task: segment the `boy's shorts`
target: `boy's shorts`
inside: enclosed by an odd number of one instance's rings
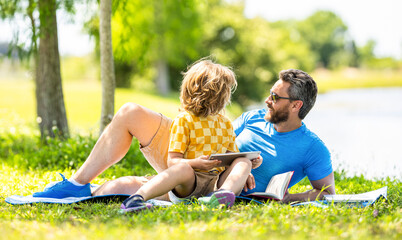
[[[205,196],[212,192],[217,190],[217,184],[220,175],[215,173],[201,172],[199,172],[195,171],[196,180],[195,183],[195,188],[192,193],[188,196],[183,198],[177,197],[173,191],[169,191],[169,199],[174,203],[184,202],[189,201],[192,197],[198,198],[202,196]]]
[[[145,146],[140,146],[140,150],[144,156],[153,168],[159,173],[167,169],[168,150],[169,144],[170,127],[173,120],[161,114],[161,119],[160,126],[152,139],[149,145]],[[177,197],[171,190],[169,193],[169,197],[172,202],[177,202],[186,201],[192,197],[199,197],[207,195],[209,193],[217,190],[217,182],[219,178],[219,174],[214,173],[196,172],[195,170],[196,182],[196,186],[194,190],[188,197],[182,198]],[[148,180],[153,177],[149,177]]]
[[[149,145],[145,146],[140,146],[140,150],[144,156],[153,168],[159,173],[168,168],[167,164],[169,143],[170,127],[173,120],[161,114],[161,120],[160,125],[157,131],[151,141]]]

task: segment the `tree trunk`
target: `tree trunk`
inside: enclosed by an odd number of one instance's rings
[[[157,40],[156,38],[157,43],[158,55],[157,53],[158,58],[155,63],[156,65],[157,75],[155,79],[155,83],[158,93],[164,96],[168,95],[170,92],[170,87],[169,72],[168,65],[166,59],[165,47],[164,36],[164,27],[165,21],[163,13],[163,8],[164,1],[154,1],[154,7],[155,29]]]
[[[168,95],[170,92],[170,86],[169,73],[168,66],[165,60],[161,59],[160,58],[157,62],[157,67],[156,65],[157,71],[156,85],[159,93],[164,96]]]
[[[49,136],[53,137],[58,136],[65,137],[69,137],[69,131],[64,102],[60,69],[60,65],[57,30],[56,7],[56,0],[39,0],[38,2],[40,23],[39,49],[38,54],[36,72],[35,76],[36,80],[36,88],[37,108],[38,120],[42,138]]]
[[[102,133],[105,127],[109,124],[113,117],[114,113],[114,102],[115,82],[115,78],[113,56],[112,46],[111,29],[112,0],[100,0],[100,27],[99,31],[100,35],[100,46],[101,68],[102,95],[102,105],[101,116],[100,133]]]

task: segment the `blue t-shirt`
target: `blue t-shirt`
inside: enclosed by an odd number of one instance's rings
[[[236,143],[240,152],[255,151],[261,151],[261,155],[263,159],[261,166],[251,171],[254,176],[256,184],[255,188],[241,194],[248,194],[254,192],[264,192],[272,176],[289,171],[294,171],[292,179],[289,185],[289,188],[296,184],[306,176],[312,181],[321,179],[332,173],[332,167],[330,154],[324,143],[302,123],[302,126],[290,132],[277,132],[272,123],[266,121],[264,117],[266,113],[266,109],[261,109],[243,113],[240,117],[233,122],[234,129],[237,136]]]

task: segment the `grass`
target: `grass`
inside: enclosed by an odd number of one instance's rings
[[[34,91],[32,82],[26,80],[26,76],[17,71],[14,73],[1,74],[0,81],[0,230],[0,239],[189,239],[325,239],[402,239],[402,184],[399,180],[388,179],[367,180],[362,176],[348,177],[342,169],[335,172],[336,190],[338,194],[360,193],[388,186],[388,201],[378,203],[371,207],[362,209],[334,206],[324,209],[313,207],[294,207],[273,203],[264,206],[240,203],[231,208],[208,209],[197,204],[189,205],[178,205],[168,208],[134,214],[121,215],[118,211],[120,202],[116,201],[105,203],[85,203],[66,205],[37,204],[13,206],[3,201],[8,195],[28,195],[41,190],[48,182],[61,180],[57,173],[60,172],[69,177],[85,160],[96,141],[96,135],[90,129],[97,131],[100,109],[100,84],[93,80],[77,81],[71,70],[66,76],[72,79],[64,84],[66,106],[69,120],[73,131],[71,139],[63,142],[57,139],[49,140],[47,144],[41,143],[35,121]],[[116,94],[116,108],[129,101],[135,102],[165,114],[171,118],[177,114],[178,96],[174,94],[168,97],[162,97],[139,91],[117,89]],[[92,183],[101,184],[108,180],[127,175],[142,175],[155,173],[138,150],[138,142],[134,140],[131,148],[123,160],[103,173]],[[348,78],[341,78],[341,73],[320,73],[319,78],[335,85],[322,88],[329,89],[348,86]],[[291,193],[301,192],[312,188],[307,180],[305,179],[291,189]],[[369,86],[368,82],[375,82],[376,75],[373,73],[361,78],[358,86]],[[383,85],[401,86],[400,75],[392,75],[391,80],[383,81]],[[228,109],[233,118],[242,111],[235,105]],[[77,64],[70,61],[71,69]],[[319,82],[319,87],[327,84]]]
[[[246,238],[261,239],[400,239],[402,235],[402,182],[391,179],[366,180],[363,176],[347,177],[344,171],[335,172],[336,189],[338,194],[360,193],[388,186],[388,202],[380,202],[371,207],[362,209],[334,206],[324,209],[313,207],[292,207],[275,203],[268,204],[264,206],[240,203],[229,209],[223,208],[209,209],[197,204],[189,205],[181,205],[134,214],[121,215],[118,211],[121,202],[113,201],[105,203],[83,203],[67,205],[36,204],[15,206],[5,203],[5,197],[12,195],[28,195],[41,190],[50,182],[59,180],[58,171],[69,177],[85,160],[96,141],[96,137],[73,134],[72,138],[63,142],[57,139],[49,140],[46,146],[40,142],[38,132],[34,127],[17,118],[12,119],[7,115],[0,124],[0,225],[1,239],[175,239],[211,239],[242,239]],[[155,173],[138,151],[138,143],[134,140],[133,145],[124,159],[95,179],[93,183],[100,184],[120,176],[151,174]],[[291,193],[301,192],[312,188],[306,178],[291,189]],[[10,127],[10,123],[18,123],[20,128]]]
[[[361,209],[349,209],[344,207],[332,206],[326,209],[311,207],[293,207],[273,203],[263,206],[252,204],[237,204],[230,210],[225,208],[215,209],[209,209],[197,204],[189,205],[179,205],[169,208],[134,214],[121,215],[118,211],[120,202],[112,201],[108,203],[86,203],[66,205],[37,204],[12,206],[4,202],[4,197],[13,194],[28,195],[43,188],[48,182],[56,180],[56,172],[38,168],[33,169],[10,167],[7,159],[0,167],[1,173],[0,182],[3,187],[0,193],[0,230],[5,239],[110,239],[118,238],[125,239],[186,239],[190,236],[194,239],[242,239],[246,238],[261,239],[368,239],[399,239],[402,235],[401,183],[390,180],[370,181],[360,178],[345,178],[340,182],[341,175],[337,172],[337,192],[342,193],[356,193],[373,189],[385,185],[389,186],[389,202],[381,202],[372,207]],[[291,189],[295,192],[309,189],[306,181]],[[108,177],[100,177],[94,182],[99,184],[105,182]],[[69,176],[73,172],[67,169],[59,171]]]
[[[99,124],[101,105],[101,87],[99,82],[93,81],[83,82],[69,82],[63,85],[64,97],[69,124],[73,130],[78,129],[87,129],[96,128]],[[34,84],[30,81],[16,81],[4,80],[0,82],[0,109],[15,113],[23,119],[29,121],[34,121],[36,114],[36,109],[34,91]],[[177,113],[179,103],[177,93],[165,98],[155,95],[147,94],[139,91],[122,89],[116,89],[115,107],[116,111],[126,102],[134,102],[150,108],[157,112],[161,112],[170,117],[174,117]]]
[[[319,92],[323,93],[329,91],[339,89],[362,88],[385,87],[402,87],[402,70],[380,70],[360,69],[351,68],[335,71],[330,71],[322,69],[319,69],[312,73],[312,75],[317,82]]]
[[[101,83],[90,79],[90,81],[67,81],[63,86],[64,98],[69,125],[73,132],[95,132],[98,130],[101,107]],[[34,124],[36,117],[36,107],[34,82],[24,79],[0,79],[0,115],[15,115],[25,121]],[[173,93],[167,97],[163,97],[151,92],[147,92],[131,89],[116,89],[115,96],[115,111],[128,102],[133,102],[149,108],[156,112],[160,112],[173,119],[177,114],[180,103],[178,93]],[[242,109],[236,104],[231,104],[228,108],[226,114],[233,120],[242,113]]]

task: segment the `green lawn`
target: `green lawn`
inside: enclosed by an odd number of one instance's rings
[[[69,177],[85,160],[96,141],[96,137],[76,134],[66,141],[49,140],[47,144],[41,143],[36,127],[25,123],[20,119],[9,119],[10,115],[3,115],[0,125],[0,225],[1,239],[159,239],[235,239],[400,239],[402,235],[402,182],[390,179],[368,180],[363,177],[347,177],[344,172],[335,172],[336,190],[338,194],[360,193],[388,186],[389,201],[376,203],[375,206],[362,209],[350,209],[340,206],[331,206],[326,209],[311,207],[294,207],[273,203],[263,206],[252,204],[237,204],[232,208],[209,209],[199,205],[179,205],[164,209],[158,209],[137,214],[120,215],[118,210],[121,203],[117,201],[104,203],[61,205],[39,204],[12,206],[3,200],[9,195],[28,195],[43,189],[47,183],[60,180],[58,171]],[[122,161],[106,171],[92,183],[101,184],[108,180],[125,175],[155,174],[138,150],[138,144],[135,140],[127,155]],[[311,188],[306,179],[291,189],[291,193],[305,191]]]
[[[350,209],[340,206],[331,206],[326,209],[311,207],[294,207],[273,203],[263,206],[252,204],[237,204],[232,208],[209,209],[197,204],[189,205],[179,205],[164,209],[157,209],[136,214],[121,215],[118,211],[121,203],[116,201],[112,201],[108,203],[86,203],[67,205],[38,204],[13,206],[4,202],[5,197],[12,194],[28,195],[43,188],[48,182],[58,180],[56,172],[62,172],[68,176],[72,174],[72,170],[55,170],[49,171],[41,168],[31,169],[13,166],[7,159],[0,167],[0,182],[2,186],[0,193],[0,230],[4,239],[153,239],[209,239],[243,239],[247,238],[256,239],[400,239],[402,235],[402,199],[401,195],[402,183],[390,180],[370,181],[360,178],[346,178],[340,174],[336,173],[337,193],[358,193],[378,188],[387,185],[389,189],[389,202],[381,202],[372,207],[361,209]],[[291,189],[294,192],[303,191],[309,188],[308,181],[304,182]],[[102,183],[110,177],[99,177],[94,183]]]
[[[350,68],[336,71],[331,71],[319,69],[312,73],[313,78],[317,81],[318,88],[321,93],[336,89],[355,88],[361,88],[384,87],[402,87],[402,70],[376,70],[364,69],[366,70]]]
[[[63,85],[69,122],[72,129],[72,137],[65,141],[49,140],[47,144],[41,143],[35,122],[34,84],[20,77],[1,75],[0,80],[0,239],[212,239],[402,239],[402,182],[390,179],[368,180],[363,177],[347,177],[343,171],[335,173],[336,188],[337,194],[360,193],[388,186],[389,201],[377,203],[372,207],[362,209],[334,206],[324,209],[313,207],[294,207],[273,203],[263,206],[252,204],[237,204],[232,208],[209,209],[199,205],[179,205],[164,209],[158,209],[137,214],[122,215],[118,213],[120,202],[62,205],[37,204],[16,206],[5,203],[4,199],[12,194],[27,195],[40,190],[49,182],[59,180],[58,172],[64,173],[68,178],[85,160],[96,141],[100,106],[100,85],[95,81],[68,81]],[[165,98],[139,91],[118,89],[116,93],[116,110],[127,101],[135,102],[171,117],[176,115],[179,103],[177,93]],[[134,140],[129,152],[123,160],[106,171],[93,182],[99,184],[119,176],[155,174],[138,150],[138,143]],[[291,189],[291,193],[306,191],[311,187],[306,179]],[[228,113],[234,118],[242,111],[235,105],[230,108]],[[400,78],[394,75],[393,80]]]
[[[75,132],[87,132],[93,130],[98,131],[101,107],[101,87],[99,82],[93,81],[85,81],[79,82],[75,81],[71,81],[63,84],[64,97],[68,121],[71,129]],[[33,82],[25,80],[0,80],[0,118],[2,114],[9,115],[13,115],[18,118],[29,123],[35,122],[36,117],[36,105],[34,93],[35,90]],[[173,119],[177,115],[180,102],[178,93],[173,93],[167,97],[163,97],[156,94],[130,89],[116,89],[115,98],[115,112],[124,104],[128,102],[134,102],[149,108],[157,112],[160,112]],[[242,113],[238,105],[234,104],[228,107],[227,115],[233,119]]]
[[[66,109],[69,123],[73,129],[76,128],[86,129],[91,128],[97,128],[99,124],[101,105],[101,87],[99,82],[89,81],[91,82],[68,82],[63,86]],[[33,82],[27,81],[16,81],[4,80],[0,82],[0,110],[16,114],[27,121],[34,121],[36,114],[36,106],[34,92],[34,86]],[[117,89],[116,92],[115,106],[116,112],[125,102],[134,102],[149,107],[155,111],[162,112],[169,117],[173,117],[177,114],[177,110],[179,105],[178,94],[167,98],[163,98],[156,95],[146,94],[135,90]]]

